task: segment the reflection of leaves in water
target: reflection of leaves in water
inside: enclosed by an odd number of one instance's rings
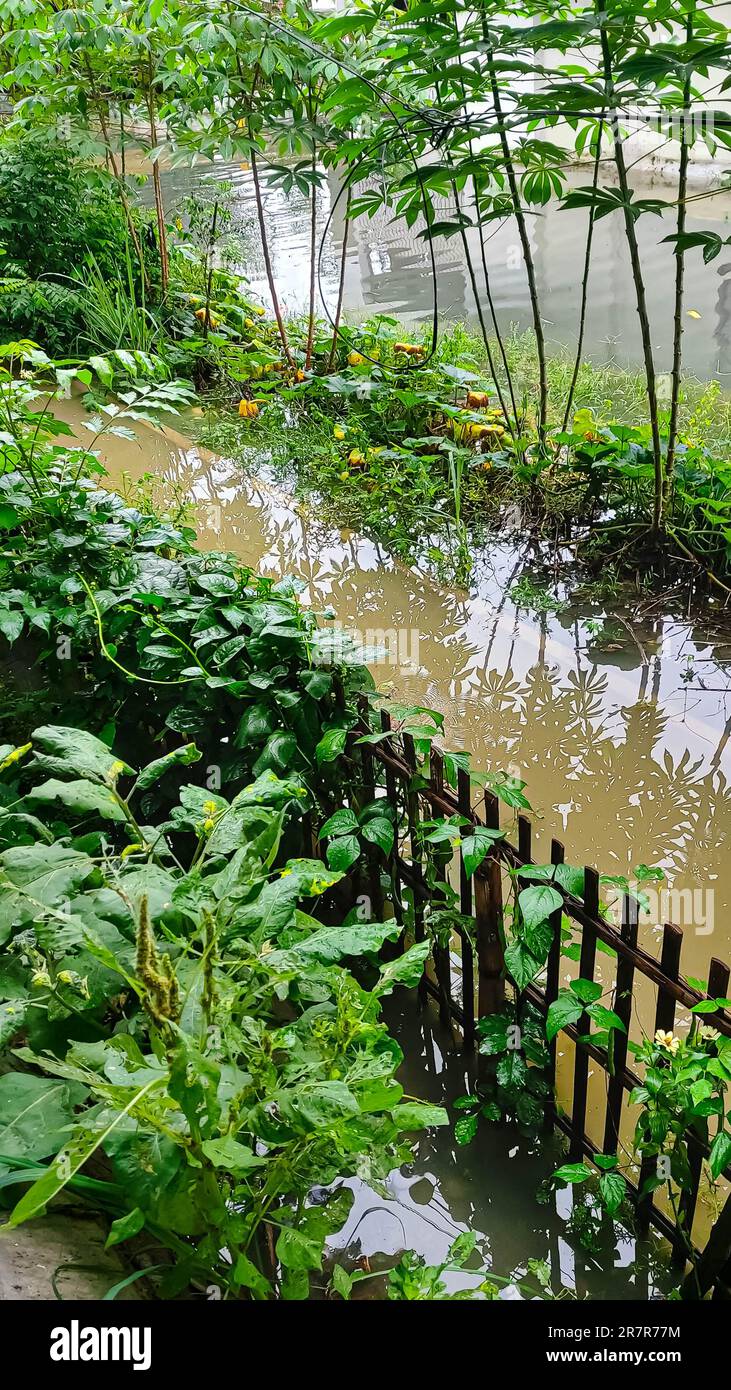
[[[492,646],[502,606],[495,606],[495,621],[477,625],[463,594],[434,590],[427,579],[397,567],[374,545],[346,536],[309,513],[301,515],[235,470],[190,451],[178,456],[171,476],[204,504],[225,504],[225,538],[236,537],[240,554],[265,557],[266,572],[297,573],[310,585],[309,599],[316,607],[332,601],[338,612],[360,627],[415,627],[421,638],[420,662],[430,673],[427,702],[452,710],[458,745],[473,749],[475,766],[492,772],[518,760],[534,805],[544,798],[545,834],[561,828],[554,807],[575,807],[565,841],[570,862],[594,861],[607,872],[629,872],[638,860],[665,864],[677,886],[701,883],[723,887],[726,780],[715,769],[726,744],[720,728],[718,749],[701,757],[687,749],[674,756],[665,746],[670,717],[651,699],[643,698],[650,682],[659,690],[659,666],[643,669],[639,697],[633,705],[615,706],[607,673],[576,654],[576,668],[562,673],[539,656],[523,679],[514,673],[511,647],[497,666]],[[723,903],[716,903],[716,920],[722,922]]]

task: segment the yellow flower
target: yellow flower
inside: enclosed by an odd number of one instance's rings
[[[339,426],[335,426],[333,430],[333,434],[335,439],[339,441],[344,440],[346,436],[346,432],[343,428]]]
[[[208,799],[203,805],[203,811],[208,816],[212,816],[216,814],[218,808],[216,803]]]
[[[305,377],[305,373],[302,369],[297,369],[294,374],[294,378],[295,382],[302,382],[306,379]]]
[[[241,418],[255,418],[259,412],[259,408],[256,402],[244,399],[241,399],[238,407],[238,413]]]
[[[356,351],[351,351],[348,356],[347,360],[349,365],[356,366],[363,364],[365,360],[362,354]]]
[[[205,821],[203,825],[203,830],[205,834],[210,834],[213,829],[215,824],[214,820],[210,816]]]
[[[423,346],[404,342],[394,343],[394,352],[403,354],[409,356],[422,356],[426,352]]]
[[[31,979],[31,984],[34,986],[51,986],[51,978],[49,973],[44,969],[38,969],[33,975]]]
[[[255,306],[255,313],[260,316],[263,316],[265,313],[265,308],[262,306]]]
[[[254,320],[247,316],[244,320],[244,324],[247,329],[252,329],[255,327]]]
[[[341,472],[339,476],[342,481],[349,481],[350,475],[346,469],[345,471]]]
[[[655,1036],[655,1044],[669,1051],[672,1055],[676,1054],[680,1046],[680,1039],[676,1037],[670,1032],[665,1032],[661,1029],[657,1029]]]
[[[58,972],[57,979],[62,983],[70,985],[74,983],[76,977],[70,970],[63,970]]]
[[[350,451],[348,458],[348,462],[352,465],[358,465],[364,462],[364,456],[362,452],[356,449]]]
[[[488,405],[489,397],[487,392],[468,391],[466,402],[466,406],[473,409],[484,408]]]

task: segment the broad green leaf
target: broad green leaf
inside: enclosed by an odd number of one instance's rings
[[[346,834],[331,840],[327,847],[327,862],[329,867],[340,872],[345,872],[357,861],[361,854],[361,847],[357,835],[351,834]]]
[[[298,1229],[285,1228],[281,1230],[276,1243],[276,1256],[287,1269],[306,1271],[321,1269],[323,1241]]]
[[[39,727],[33,731],[34,764],[45,771],[58,776],[76,775],[104,781],[119,773],[131,774],[132,770],[127,764],[118,759],[102,741],[83,729],[49,725]]]
[[[546,884],[538,884],[522,890],[519,895],[519,905],[526,928],[530,928],[545,922],[550,915],[563,906],[563,899],[560,893],[554,888]]]
[[[151,762],[142,770],[137,778],[132,791],[139,791],[146,790],[164,776],[171,767],[191,764],[200,760],[202,755],[193,743],[189,743]]]
[[[400,1103],[392,1112],[393,1118],[400,1131],[414,1131],[427,1128],[444,1126],[449,1124],[449,1117],[445,1108],[437,1105],[413,1101]]]
[[[462,1146],[469,1144],[477,1134],[479,1122],[479,1114],[472,1114],[474,1115],[465,1116],[456,1121],[454,1128],[455,1141]]]
[[[592,1176],[591,1169],[586,1165],[582,1163],[577,1163],[573,1164],[567,1164],[560,1167],[553,1173],[553,1180],[569,1184],[575,1184],[589,1180]]]
[[[423,974],[424,964],[430,953],[429,941],[424,941],[415,944],[400,956],[383,967],[373,992],[377,997],[390,994],[396,985],[403,985],[407,988],[414,988],[419,982]]]
[[[358,821],[353,811],[348,809],[341,809],[336,812],[325,822],[319,834],[319,839],[332,836],[341,836],[356,831],[358,827]]]
[[[0,1077],[0,1151],[7,1156],[35,1159],[45,1158],[58,1150],[73,1119],[74,1109],[84,1099],[84,1089],[77,1084],[21,1072],[8,1072]]]
[[[603,1204],[610,1216],[614,1216],[622,1204],[626,1195],[626,1182],[620,1173],[613,1172],[603,1172],[599,1179],[599,1188]]]
[[[119,804],[110,788],[85,780],[73,780],[66,782],[52,778],[32,789],[25,797],[25,802],[35,806],[59,806],[68,814],[68,818],[72,823],[78,816],[95,815],[109,821],[124,822],[127,818],[124,810]]]
[[[58,1155],[43,1178],[37,1180],[23,1196],[10,1214],[8,1225],[13,1228],[44,1211],[47,1205],[79,1171],[99,1147],[103,1145],[107,1137],[151,1090],[162,1085],[162,1078],[157,1076],[139,1090],[123,1108],[116,1111],[113,1118],[105,1128],[90,1132],[80,1131],[74,1134]]]
[[[710,1167],[712,1176],[714,1180],[719,1178],[731,1162],[731,1134],[725,1130],[721,1130],[714,1138],[710,1151]]]
[[[485,858],[494,842],[504,837],[504,832],[477,825],[471,833],[463,838],[461,844],[462,855],[465,871],[468,877],[472,875]]]
[[[557,1035],[560,1030],[578,1022],[583,1012],[583,1005],[570,991],[562,991],[557,998],[549,1007],[547,1015],[546,1028],[546,1035],[549,1042]]]
[[[110,1248],[136,1235],[143,1229],[145,1222],[145,1214],[136,1206],[132,1211],[112,1222],[109,1234],[105,1244],[105,1248]]]

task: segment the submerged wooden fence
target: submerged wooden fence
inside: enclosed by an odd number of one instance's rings
[[[678,1007],[691,1008],[705,999],[727,997],[730,967],[714,957],[709,963],[707,995],[692,986],[679,972],[683,933],[678,925],[665,924],[659,960],[638,945],[637,903],[625,895],[620,930],[600,915],[600,877],[596,867],[586,866],[582,899],[552,882],[564,901],[551,918],[552,942],[545,970],[522,994],[545,1014],[559,993],[562,950],[561,921],[563,914],[580,929],[579,978],[594,982],[598,942],[617,952],[613,1007],[628,1031],[614,1033],[614,1054],[611,1062],[606,1048],[587,1038],[591,1025],[588,1015],[561,1030],[572,1040],[575,1050],[568,1111],[551,1102],[549,1119],[568,1135],[572,1159],[617,1153],[624,1095],[641,1081],[627,1064],[630,1023],[637,984],[644,979],[655,987],[654,1030],[673,1031]],[[445,783],[444,755],[432,748],[428,770],[418,767],[413,738],[393,730],[388,712],[381,711],[382,742],[357,745],[357,736],[373,729],[366,701],[361,704],[362,727],[352,735],[351,750],[360,761],[365,799],[382,793],[396,813],[396,824],[409,832],[396,839],[389,861],[395,917],[403,924],[404,889],[410,890],[415,939],[425,938],[425,908],[434,895],[426,886],[425,847],[420,825],[435,816],[463,816],[468,823],[461,831],[462,838],[476,825],[500,830],[500,800],[488,790],[478,811],[472,806],[473,788],[468,772],[458,771],[456,790]],[[434,979],[424,976],[422,992],[437,999],[442,1021],[460,1027],[464,1049],[473,1050],[478,1019],[499,1011],[505,999],[503,908],[504,871],[532,865],[532,824],[526,815],[518,814],[516,844],[508,836],[494,841],[486,858],[470,878],[465,871],[462,855],[458,850],[460,915],[471,920],[472,928],[458,927],[460,971],[453,971],[451,948],[432,943]],[[652,1224],[671,1241],[678,1263],[686,1259],[707,1145],[693,1130],[687,1138],[692,1182],[683,1191],[675,1220],[659,1207],[652,1196],[639,1196],[656,1160],[644,1159],[637,1185],[627,1182],[642,1228]],[[606,1105],[599,1134],[586,1132],[591,1060],[607,1074]],[[724,1008],[702,1018],[720,1033],[731,1038],[731,1018]],[[384,907],[379,868],[375,856],[370,876],[375,916]],[[564,844],[553,838],[549,861],[555,866],[564,863]],[[550,1082],[556,1086],[556,1038],[550,1045]],[[727,1263],[722,1275],[724,1286],[731,1283],[731,1263]]]

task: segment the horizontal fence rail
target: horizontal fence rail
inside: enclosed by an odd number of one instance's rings
[[[575,1044],[570,1106],[566,1113],[551,1101],[548,1118],[569,1137],[571,1159],[617,1153],[625,1093],[642,1083],[627,1063],[630,1023],[638,980],[648,980],[656,989],[654,1029],[672,1033],[678,1008],[690,1009],[703,1001],[727,996],[730,971],[725,962],[712,958],[708,968],[708,990],[705,995],[680,974],[683,932],[676,924],[664,924],[659,959],[638,945],[638,904],[625,895],[620,930],[600,914],[599,871],[586,865],[581,899],[550,879],[563,902],[549,919],[553,935],[547,962],[538,979],[515,997],[529,1001],[545,1016],[559,994],[563,916],[580,929],[579,978],[594,982],[599,942],[617,955],[612,1007],[627,1030],[614,1033],[614,1056],[591,1038],[588,1016],[559,1030]],[[472,805],[473,787],[468,772],[459,770],[455,789],[445,779],[445,757],[433,747],[427,765],[420,766],[412,736],[393,728],[389,712],[380,710],[382,741],[358,744],[359,737],[374,732],[367,698],[361,697],[359,726],[351,734],[349,748],[355,761],[360,763],[365,797],[383,794],[395,813],[396,833],[388,863],[395,916],[403,927],[405,889],[411,894],[415,940],[424,940],[426,912],[436,896],[427,885],[425,868],[428,851],[421,834],[422,823],[436,817],[463,816],[468,823],[460,832],[462,838],[478,825],[501,831],[499,798],[489,790],[482,794],[479,811]],[[457,928],[461,973],[460,997],[456,997],[450,950],[442,943],[432,942],[433,980],[425,973],[420,993],[435,998],[443,1022],[460,1028],[464,1049],[473,1050],[479,1019],[500,1011],[506,999],[505,946],[503,888],[505,871],[532,866],[532,822],[522,813],[517,816],[517,844],[506,836],[493,842],[486,857],[471,876],[467,874],[460,847],[455,849],[452,865],[437,869],[442,882],[453,871],[458,890],[460,915],[472,924]],[[676,1220],[642,1192],[655,1159],[643,1158],[638,1184],[627,1183],[642,1229],[652,1224],[672,1242],[677,1261],[685,1261],[708,1144],[692,1131],[688,1138],[692,1182],[683,1191]],[[587,1134],[588,1083],[591,1060],[607,1074],[607,1096],[601,1135]],[[731,1017],[725,1008],[702,1016],[724,1037],[731,1037]],[[383,909],[384,897],[378,869],[372,861],[370,875],[374,913]],[[565,862],[563,842],[551,840],[550,863],[556,866]],[[556,1038],[549,1045],[551,1084],[556,1085]]]

